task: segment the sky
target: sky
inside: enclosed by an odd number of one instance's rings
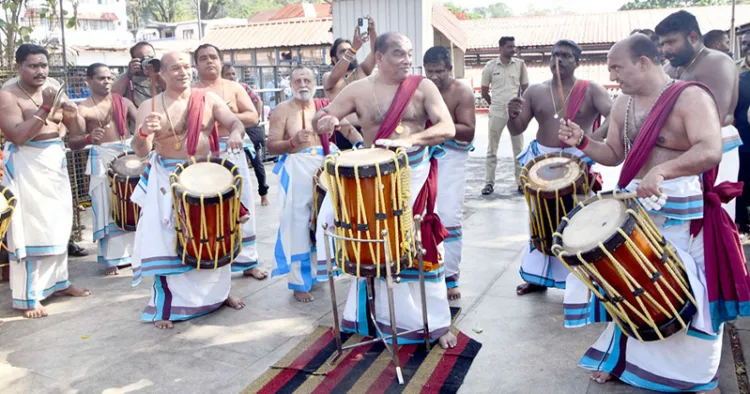
[[[626,0],[597,0],[595,1],[587,0],[506,0],[502,2],[507,5],[513,10],[515,15],[522,15],[530,6],[536,9],[554,9],[558,7],[577,13],[589,13],[615,11],[628,1]],[[453,4],[459,4],[464,8],[484,7],[500,1],[497,0],[454,0]]]

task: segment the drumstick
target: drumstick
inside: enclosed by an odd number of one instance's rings
[[[555,56],[556,66],[556,74],[558,85],[558,91],[560,98],[560,100],[563,118],[567,125],[568,117],[567,110],[565,100],[562,83],[559,68],[559,58]]]
[[[150,76],[151,78],[151,86],[152,108],[152,112],[156,112],[156,106],[155,102],[156,94],[156,83],[157,85],[156,75],[152,72]],[[166,107],[164,110],[166,111]]]

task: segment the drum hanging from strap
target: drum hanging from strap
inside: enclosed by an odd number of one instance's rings
[[[241,234],[239,227],[242,180],[238,167],[226,159],[210,158],[199,162],[194,159],[178,164],[170,177],[175,219],[176,241],[176,252],[184,264],[200,269],[215,269],[232,263],[241,250]]]
[[[695,313],[697,304],[693,296],[684,265],[677,255],[672,245],[667,242],[643,208],[633,199],[619,200],[612,197],[613,192],[601,193],[578,205],[562,221],[554,237],[553,252],[589,289],[597,297],[624,333],[641,341],[662,340],[685,328]]]
[[[135,231],[140,215],[140,206],[132,202],[130,198],[138,184],[141,175],[145,170],[148,162],[134,154],[124,153],[118,156],[110,165],[107,170],[107,177],[109,182],[111,193],[110,208],[112,219],[117,226],[126,231]]]
[[[589,191],[588,167],[585,162],[575,155],[561,152],[544,154],[536,157],[523,167],[519,179],[524,192],[529,211],[531,241],[534,248],[547,255],[553,255],[550,249],[552,245],[552,235],[556,230],[561,220],[578,202],[587,199]]]
[[[322,167],[317,170],[313,178],[313,183],[312,187],[313,192],[312,196],[312,211],[310,225],[311,240],[314,246],[316,243],[316,232],[318,227],[317,220],[321,208],[328,191],[328,176]]]
[[[328,178],[328,192],[331,196],[334,212],[335,229],[337,236],[365,240],[383,240],[382,231],[387,230],[390,256],[386,257],[383,243],[347,241],[336,239],[336,261],[345,272],[358,277],[384,277],[387,261],[392,262],[391,271],[397,275],[403,269],[411,267],[416,256],[414,245],[414,228],[410,200],[410,170],[407,153],[402,148],[395,151],[377,148],[340,151],[327,157],[324,165]]]

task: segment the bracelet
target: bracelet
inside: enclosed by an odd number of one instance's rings
[[[84,137],[84,141],[86,144],[90,144],[89,134],[86,134]]]
[[[48,113],[52,112],[51,111],[51,108],[43,105],[42,105],[38,107],[40,108],[38,109],[41,109]]]
[[[577,149],[582,150],[586,148],[589,142],[589,138],[584,135],[582,137],[582,141],[579,140],[579,142],[576,146]]]
[[[137,134],[140,137],[145,139],[149,136],[144,134],[142,132],[142,125],[138,127]]]
[[[48,125],[47,121],[39,116],[35,115],[33,115],[33,119],[34,118],[38,120],[42,123],[42,125],[46,126]]]

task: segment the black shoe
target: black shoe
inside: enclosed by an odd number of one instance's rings
[[[68,255],[74,257],[80,257],[87,256],[88,252],[83,248],[77,245],[73,242],[69,242],[68,247]]]
[[[493,185],[489,184],[488,184],[481,190],[482,195],[488,195],[493,193],[494,189]]]

